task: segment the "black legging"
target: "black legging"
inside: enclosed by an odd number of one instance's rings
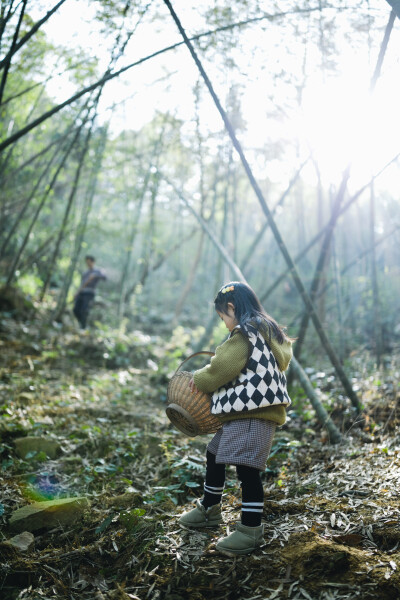
[[[82,329],[85,329],[86,327],[87,318],[89,313],[90,307],[94,298],[94,294],[87,292],[81,292],[76,296],[73,312],[80,324]]]
[[[238,478],[241,483],[242,493],[242,507],[241,520],[243,525],[252,526],[259,526],[261,522],[263,506],[264,494],[259,470],[255,468],[244,465],[236,465],[237,474]],[[215,455],[207,450],[207,467],[202,504],[207,508],[220,502],[225,481],[225,464],[217,464]]]

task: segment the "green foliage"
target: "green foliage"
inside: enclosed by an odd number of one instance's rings
[[[121,523],[130,534],[134,533],[143,516],[146,514],[146,510],[143,508],[135,508],[129,511],[122,511],[119,518]]]
[[[32,274],[25,274],[18,278],[16,285],[20,288],[22,292],[26,295],[31,297],[35,297],[40,289],[42,285],[42,280],[38,277]]]

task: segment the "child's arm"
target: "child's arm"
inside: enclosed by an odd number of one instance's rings
[[[249,350],[248,341],[238,329],[229,339],[216,349],[216,353],[209,365],[195,372],[193,377],[194,385],[200,390],[207,393],[211,393],[236,378],[247,363]]]

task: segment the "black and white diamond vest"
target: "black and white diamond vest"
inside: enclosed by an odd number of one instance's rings
[[[217,390],[213,394],[211,412],[215,414],[220,414],[249,411],[274,405],[290,405],[291,401],[287,393],[286,378],[284,373],[280,371],[274,356],[263,336],[254,327],[249,327],[250,357],[246,365],[237,378]]]

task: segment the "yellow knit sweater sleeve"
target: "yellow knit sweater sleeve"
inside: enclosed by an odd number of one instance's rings
[[[272,338],[268,343],[281,371],[285,371],[289,368],[290,361],[293,355],[292,346],[291,342],[287,340],[280,345],[276,338]]]
[[[202,391],[207,393],[211,393],[238,376],[247,363],[249,349],[248,342],[239,330],[234,330],[233,335],[221,345],[216,348],[215,356],[211,359],[210,364],[194,373],[194,382],[197,388]]]

